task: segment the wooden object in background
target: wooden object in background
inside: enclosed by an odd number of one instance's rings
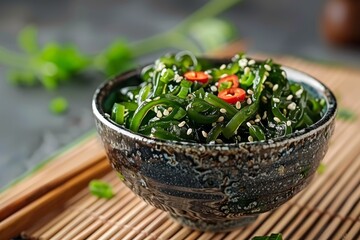
[[[360,0],[329,0],[325,6],[324,11],[321,22],[322,26],[322,30],[325,37],[329,42],[338,45],[356,45],[360,46]]]

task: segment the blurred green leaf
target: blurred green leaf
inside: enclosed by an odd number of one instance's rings
[[[129,43],[124,40],[118,40],[113,43],[104,51],[96,57],[94,63],[96,67],[104,72],[108,77],[125,71],[129,69],[134,66],[134,59],[132,51]]]
[[[226,21],[215,18],[210,18],[208,19],[204,19],[200,21],[193,23],[190,27],[188,31],[190,37],[194,39],[201,47],[205,51],[210,51],[225,45],[227,43],[234,38],[235,34],[235,29],[233,25]]]
[[[23,29],[20,32],[18,36],[18,43],[21,48],[22,49],[26,52],[30,54],[33,54],[37,52],[38,51],[38,47],[37,30],[34,26],[28,26]]]
[[[89,63],[89,59],[84,55],[73,45],[65,46],[61,46],[55,43],[51,43],[46,45],[42,51],[39,57],[39,61],[43,64],[43,74],[49,76],[57,76],[58,79],[65,80],[70,76],[84,69]]]
[[[11,84],[18,86],[33,86],[37,84],[37,79],[35,74],[31,71],[21,70],[23,71],[18,70],[16,71],[10,71],[8,74],[7,78]]]
[[[100,198],[110,199],[111,198],[114,196],[114,192],[112,186],[108,183],[104,181],[100,180],[92,180],[89,184],[89,189],[91,193],[92,194]]]
[[[326,165],[324,163],[320,163],[320,164],[317,169],[317,173],[320,174],[320,175],[324,173],[326,169]]]
[[[61,114],[67,111],[68,107],[68,102],[65,98],[61,97],[57,97],[57,98],[52,99],[49,105],[49,108],[52,113],[57,114]]]
[[[242,0],[211,0],[170,30],[142,40],[138,42],[134,42],[130,43],[121,39],[114,42],[102,52],[91,57],[83,54],[75,45],[62,45],[55,43],[48,43],[42,48],[38,46],[37,29],[33,26],[26,27],[18,34],[18,43],[25,53],[18,53],[0,46],[0,63],[12,68],[9,77],[10,82],[16,85],[21,85],[32,86],[38,83],[42,84],[47,90],[54,90],[64,82],[73,80],[77,74],[83,73],[85,69],[93,69],[98,70],[108,77],[121,73],[134,67],[135,59],[149,53],[168,48],[187,49],[196,52],[200,52],[200,48],[204,51],[209,51],[221,47],[234,37],[234,29],[232,25],[225,21],[214,18],[217,15],[241,1]]]
[[[36,64],[41,83],[43,84],[46,89],[52,90],[56,88],[62,82],[67,81],[76,74],[80,73],[82,71],[89,65],[90,61],[87,57],[80,52],[76,47],[72,45],[64,46],[54,43],[48,43],[43,49],[38,56],[36,60]]]
[[[337,113],[337,119],[345,121],[354,121],[358,118],[357,117],[356,113],[349,109],[344,108],[340,107]]]

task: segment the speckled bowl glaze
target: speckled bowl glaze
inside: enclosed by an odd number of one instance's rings
[[[213,145],[159,140],[155,140],[132,132],[120,126],[109,120],[105,113],[112,101],[112,93],[117,89],[124,86],[137,84],[140,68],[123,74],[100,86],[95,93],[92,105],[98,131],[112,166],[115,170],[123,175],[125,184],[135,193],[148,203],[167,212],[182,224],[203,231],[229,231],[241,226],[248,224],[255,220],[258,214],[274,209],[283,204],[308,185],[328,148],[330,138],[333,132],[336,109],[336,100],[332,92],[324,85],[312,77],[299,71],[290,68],[284,67],[290,80],[302,83],[307,90],[326,99],[327,108],[323,118],[311,126],[288,136],[259,142],[235,144],[219,144]],[[220,60],[211,60],[215,62]]]

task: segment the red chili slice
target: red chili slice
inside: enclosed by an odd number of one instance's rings
[[[218,93],[218,97],[223,100],[231,104],[234,104],[239,101],[241,102],[245,100],[246,93],[245,90],[244,90],[240,88],[231,88],[222,91]]]
[[[199,71],[189,71],[184,74],[185,78],[190,81],[197,81],[202,83],[206,83],[207,82],[209,77],[205,72]]]
[[[220,87],[221,85],[221,83],[225,83],[230,82],[232,84],[231,87],[232,88],[237,88],[239,85],[239,80],[237,76],[235,75],[231,75],[221,78],[218,82]]]

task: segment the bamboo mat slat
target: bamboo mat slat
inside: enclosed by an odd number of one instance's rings
[[[111,239],[147,239],[151,240],[158,239],[212,239],[216,240],[249,239],[254,236],[267,235],[276,232],[281,232],[285,239],[360,239],[360,103],[357,99],[360,86],[360,71],[341,67],[327,66],[287,56],[274,58],[282,64],[302,70],[319,79],[331,88],[337,96],[340,108],[346,108],[357,114],[356,121],[345,121],[337,120],[335,130],[328,153],[323,161],[326,167],[324,174],[317,174],[310,185],[303,191],[276,210],[261,214],[254,224],[226,233],[201,232],[183,227],[169,218],[167,214],[146,204],[131,192],[107,165],[107,160],[100,144],[94,136],[61,155],[34,174],[0,195],[0,239],[5,239],[18,235],[35,239],[71,240],[76,239],[102,240]],[[91,179],[100,177],[113,185],[116,195],[110,200],[98,199],[88,193],[87,184]],[[81,179],[81,183],[74,180]]]

